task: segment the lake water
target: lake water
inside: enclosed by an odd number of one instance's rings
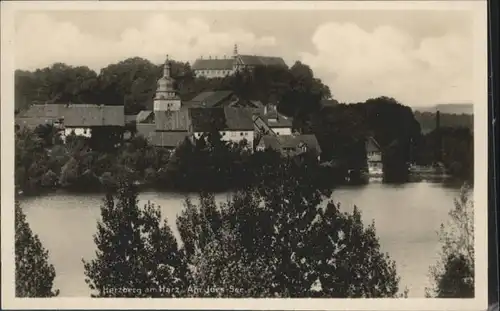
[[[390,185],[375,183],[364,186],[343,187],[335,190],[332,197],[337,202],[341,202],[341,209],[351,212],[354,205],[359,206],[366,226],[374,219],[383,252],[388,252],[392,259],[396,261],[398,273],[401,277],[401,288],[409,287],[411,297],[423,297],[425,288],[428,284],[428,270],[430,265],[435,264],[440,245],[436,233],[440,225],[448,220],[448,212],[453,206],[453,200],[460,190],[456,187],[447,187],[438,183],[419,182],[400,185]],[[49,252],[49,257],[56,269],[55,288],[60,289],[60,297],[89,297],[90,291],[84,280],[83,257],[87,260],[94,258],[96,248],[92,238],[96,230],[96,222],[100,217],[100,205],[103,195],[80,195],[57,193],[46,196],[22,199],[22,206],[32,229],[40,238],[44,246]],[[162,215],[167,218],[171,227],[175,228],[176,217],[183,209],[184,195],[172,193],[142,192],[139,198],[141,204],[150,201],[161,206]],[[225,200],[228,195],[219,195],[218,200]]]

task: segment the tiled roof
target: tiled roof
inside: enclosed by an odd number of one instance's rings
[[[65,107],[65,105],[59,104],[45,104],[41,105],[32,105],[26,110],[17,115],[21,118],[45,118],[49,119],[51,118],[56,119],[60,117],[61,113],[60,111]]]
[[[15,124],[21,127],[35,128],[39,125],[44,124],[51,124],[57,119],[55,118],[35,117],[18,117],[16,116],[15,120]]]
[[[224,130],[227,128],[225,115],[223,108],[190,108],[189,111],[189,115],[192,123],[192,127],[194,132],[207,132],[215,129],[218,130]]]
[[[45,104],[43,105],[32,105],[29,109],[18,116],[21,123],[22,123],[29,119],[28,123],[35,122],[38,120],[42,123],[50,121],[54,121],[60,118],[63,118],[64,125],[70,127],[114,126],[124,126],[125,122],[124,106],[87,105],[81,104],[67,106],[63,104]]]
[[[196,106],[210,108],[218,106],[225,100],[233,95],[233,91],[206,91],[208,92],[203,92],[197,95],[197,96],[190,100],[191,106]]]
[[[311,135],[283,135],[277,136],[267,135],[263,136],[260,144],[263,144],[265,148],[270,148],[278,151],[283,152],[285,148],[293,149],[293,153],[297,154],[301,152],[300,148],[301,144],[305,144],[309,148],[316,152],[317,155],[321,154],[321,149],[315,135]]]
[[[71,127],[80,127],[103,126],[124,126],[125,122],[124,106],[106,106],[84,105],[75,105],[68,107],[62,111],[62,116],[64,119],[64,125]]]
[[[367,139],[366,146],[366,152],[380,152],[381,150],[380,146],[376,140],[372,137],[370,137]]]
[[[223,108],[193,108],[189,110],[194,132],[206,132],[214,129],[221,130],[237,131],[240,130],[249,131],[254,129],[254,125],[252,119],[253,109],[239,108],[225,107]]]
[[[182,103],[182,107],[187,109],[192,108],[203,108],[203,106],[201,102],[193,101],[185,101],[183,102]]]
[[[252,119],[253,110],[251,109],[239,108],[235,108],[225,107],[224,110],[226,121],[227,126],[226,130],[240,130],[249,131],[254,129],[254,123]]]
[[[150,138],[151,143],[156,146],[163,147],[175,148],[176,147],[187,137],[189,137],[189,133],[187,132],[153,132]]]
[[[201,102],[205,100],[209,97],[213,95],[214,93],[214,91],[205,91],[200,93],[190,100],[190,101],[195,102]]]
[[[242,64],[250,66],[278,66],[287,67],[286,63],[284,61],[281,57],[256,56],[254,55],[238,55],[238,59],[240,60]]]
[[[156,129],[159,131],[189,131],[190,129],[191,121],[189,115],[188,109],[182,109],[178,111],[163,111],[154,113],[155,117]]]
[[[229,58],[225,59],[197,59],[192,66],[193,71],[194,70],[232,70],[233,68],[233,59]]]
[[[252,55],[237,55],[238,62],[244,65],[251,66],[278,66],[287,67],[285,61],[280,57],[258,56]],[[234,61],[231,57],[226,59],[197,59],[192,66],[192,70],[232,70]]]
[[[153,111],[149,110],[143,110],[138,113],[136,117],[136,123],[149,123],[153,121],[154,120]]]

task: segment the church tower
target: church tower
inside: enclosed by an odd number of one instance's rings
[[[175,89],[175,80],[171,76],[171,64],[169,60],[167,54],[166,60],[164,65],[163,76],[158,80],[157,84],[157,88],[154,100],[154,112],[165,111],[176,111],[180,110],[181,106],[181,100],[178,93]]]
[[[238,47],[236,43],[234,46],[233,53],[233,57],[232,55],[233,61],[233,73],[237,72],[240,68],[240,67],[238,63]]]

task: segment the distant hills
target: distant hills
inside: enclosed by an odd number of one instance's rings
[[[422,132],[427,133],[435,129],[436,125],[436,112],[439,111],[441,116],[440,121],[441,126],[446,127],[465,127],[473,130],[474,119],[473,114],[473,105],[465,103],[455,103],[453,104],[443,104],[427,107],[417,107],[413,108],[415,119],[420,123]]]
[[[459,114],[457,115],[464,114],[473,115],[473,105],[468,103],[456,103],[452,104],[439,104],[434,106],[426,107],[417,107],[413,108],[414,111],[423,112],[429,112],[434,113],[439,110],[441,112],[439,113],[450,114]]]

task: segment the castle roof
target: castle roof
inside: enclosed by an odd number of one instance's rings
[[[234,60],[230,58],[228,59],[197,59],[192,66],[193,71],[194,70],[232,70],[233,68],[233,64]]]
[[[284,58],[278,57],[263,56],[249,55],[238,55],[237,58],[241,63],[241,64],[249,66],[273,66],[288,67],[283,59]]]
[[[236,61],[240,64],[247,66],[274,66],[287,67],[285,61],[280,57],[265,56],[249,55],[236,55]],[[192,66],[192,70],[232,70],[235,60],[231,58],[225,59],[197,59]]]

